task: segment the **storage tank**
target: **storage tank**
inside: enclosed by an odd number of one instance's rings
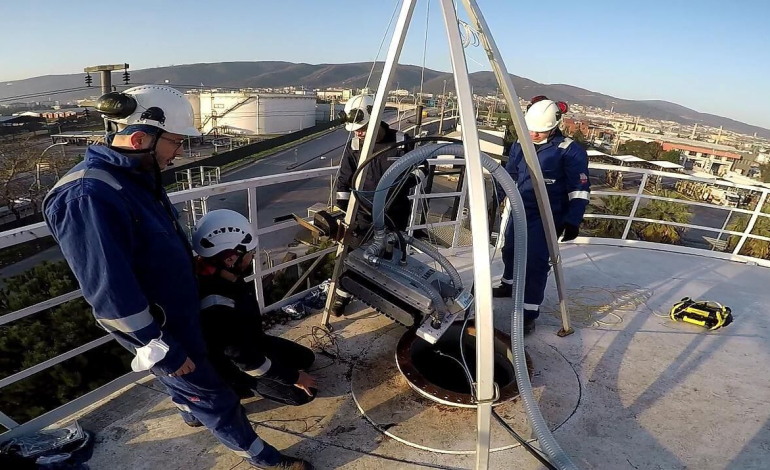
[[[200,98],[200,94],[196,93],[187,93],[185,95],[188,100],[191,104],[193,109],[194,117],[194,127],[199,130],[201,130],[201,115]]]

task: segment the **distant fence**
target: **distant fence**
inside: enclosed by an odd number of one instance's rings
[[[163,184],[166,186],[176,183],[175,176],[176,171],[183,171],[190,168],[197,168],[201,166],[222,166],[243,159],[252,155],[284,145],[324,130],[330,129],[340,124],[340,121],[333,121],[321,123],[305,129],[266,140],[247,145],[203,159],[180,166],[174,166],[170,170],[163,173]]]

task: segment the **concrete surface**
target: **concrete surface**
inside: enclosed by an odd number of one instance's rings
[[[539,395],[544,411],[578,402],[554,435],[580,469],[767,469],[770,458],[770,375],[766,366],[770,358],[768,324],[770,270],[700,257],[629,248],[567,245],[562,249],[576,333],[563,339],[554,335],[560,325],[553,309],[556,291],[551,284],[538,329],[528,341],[530,351],[546,351],[548,345],[557,355],[535,359],[535,374],[554,367],[580,380],[575,384],[563,377],[543,385],[535,376],[535,388],[564,383],[561,393]],[[362,417],[351,397],[351,375],[378,348],[385,350],[401,328],[372,311],[363,310],[334,322],[335,347],[323,335],[315,341],[312,334],[318,315],[277,329],[273,332],[332,352],[336,359],[319,354],[313,370],[322,391],[314,402],[298,409],[278,406],[257,398],[245,401],[245,406],[260,435],[283,451],[310,459],[320,469],[473,468],[473,456],[440,454],[419,450],[387,437]],[[177,415],[176,410],[153,380],[131,387],[95,405],[78,416],[84,426],[97,432],[96,450],[89,464],[93,469],[246,469],[250,466],[219,445],[206,430],[187,428]],[[736,322],[724,329],[713,333],[661,317],[673,303],[685,296],[719,301],[732,307]],[[534,469],[543,467],[521,448],[492,453],[490,469]],[[498,328],[508,331],[510,300],[496,302],[495,321]],[[467,277],[470,255],[462,252],[452,259]],[[392,426],[410,421],[393,414]],[[432,422],[434,430],[450,423]],[[502,271],[498,260],[493,269]]]

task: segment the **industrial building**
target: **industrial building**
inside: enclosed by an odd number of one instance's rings
[[[252,135],[270,135],[290,133],[316,125],[316,97],[312,95],[282,94],[272,94],[249,92],[202,92],[186,94],[191,103],[195,114],[195,124],[203,134]]]
[[[33,116],[0,116],[0,135],[4,135],[17,134],[31,132],[36,132],[44,129],[45,119]]]

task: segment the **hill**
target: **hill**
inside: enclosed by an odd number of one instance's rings
[[[131,71],[132,83],[167,83],[189,87],[202,85],[206,87],[260,87],[305,86],[309,88],[322,88],[338,86],[351,87],[363,87],[369,75],[371,63],[326,64],[312,64],[275,61],[259,61],[255,62],[230,62],[190,64]],[[525,78],[512,75],[513,82],[519,95],[526,98],[543,93],[553,99],[608,109],[614,107],[615,111],[654,119],[669,120],[687,124],[695,123],[724,128],[746,134],[756,134],[770,138],[770,130],[724,117],[696,111],[674,103],[658,100],[627,100],[565,84],[541,84]],[[83,74],[70,74],[35,77],[0,86],[0,99],[16,96],[38,94],[46,91],[76,88],[84,85]],[[419,86],[421,72],[420,67],[411,65],[399,65],[394,80],[402,88],[412,90]],[[448,91],[454,89],[451,73],[425,69],[425,92],[440,93],[446,79]],[[492,72],[483,71],[471,74],[471,83],[476,93],[494,93],[496,85]],[[79,90],[52,95],[52,99],[69,100],[98,94],[99,76],[94,76],[94,89]],[[371,83],[376,85],[383,65],[380,61],[375,68]],[[114,73],[114,80],[119,80],[119,73]],[[32,99],[43,100],[45,96]]]

